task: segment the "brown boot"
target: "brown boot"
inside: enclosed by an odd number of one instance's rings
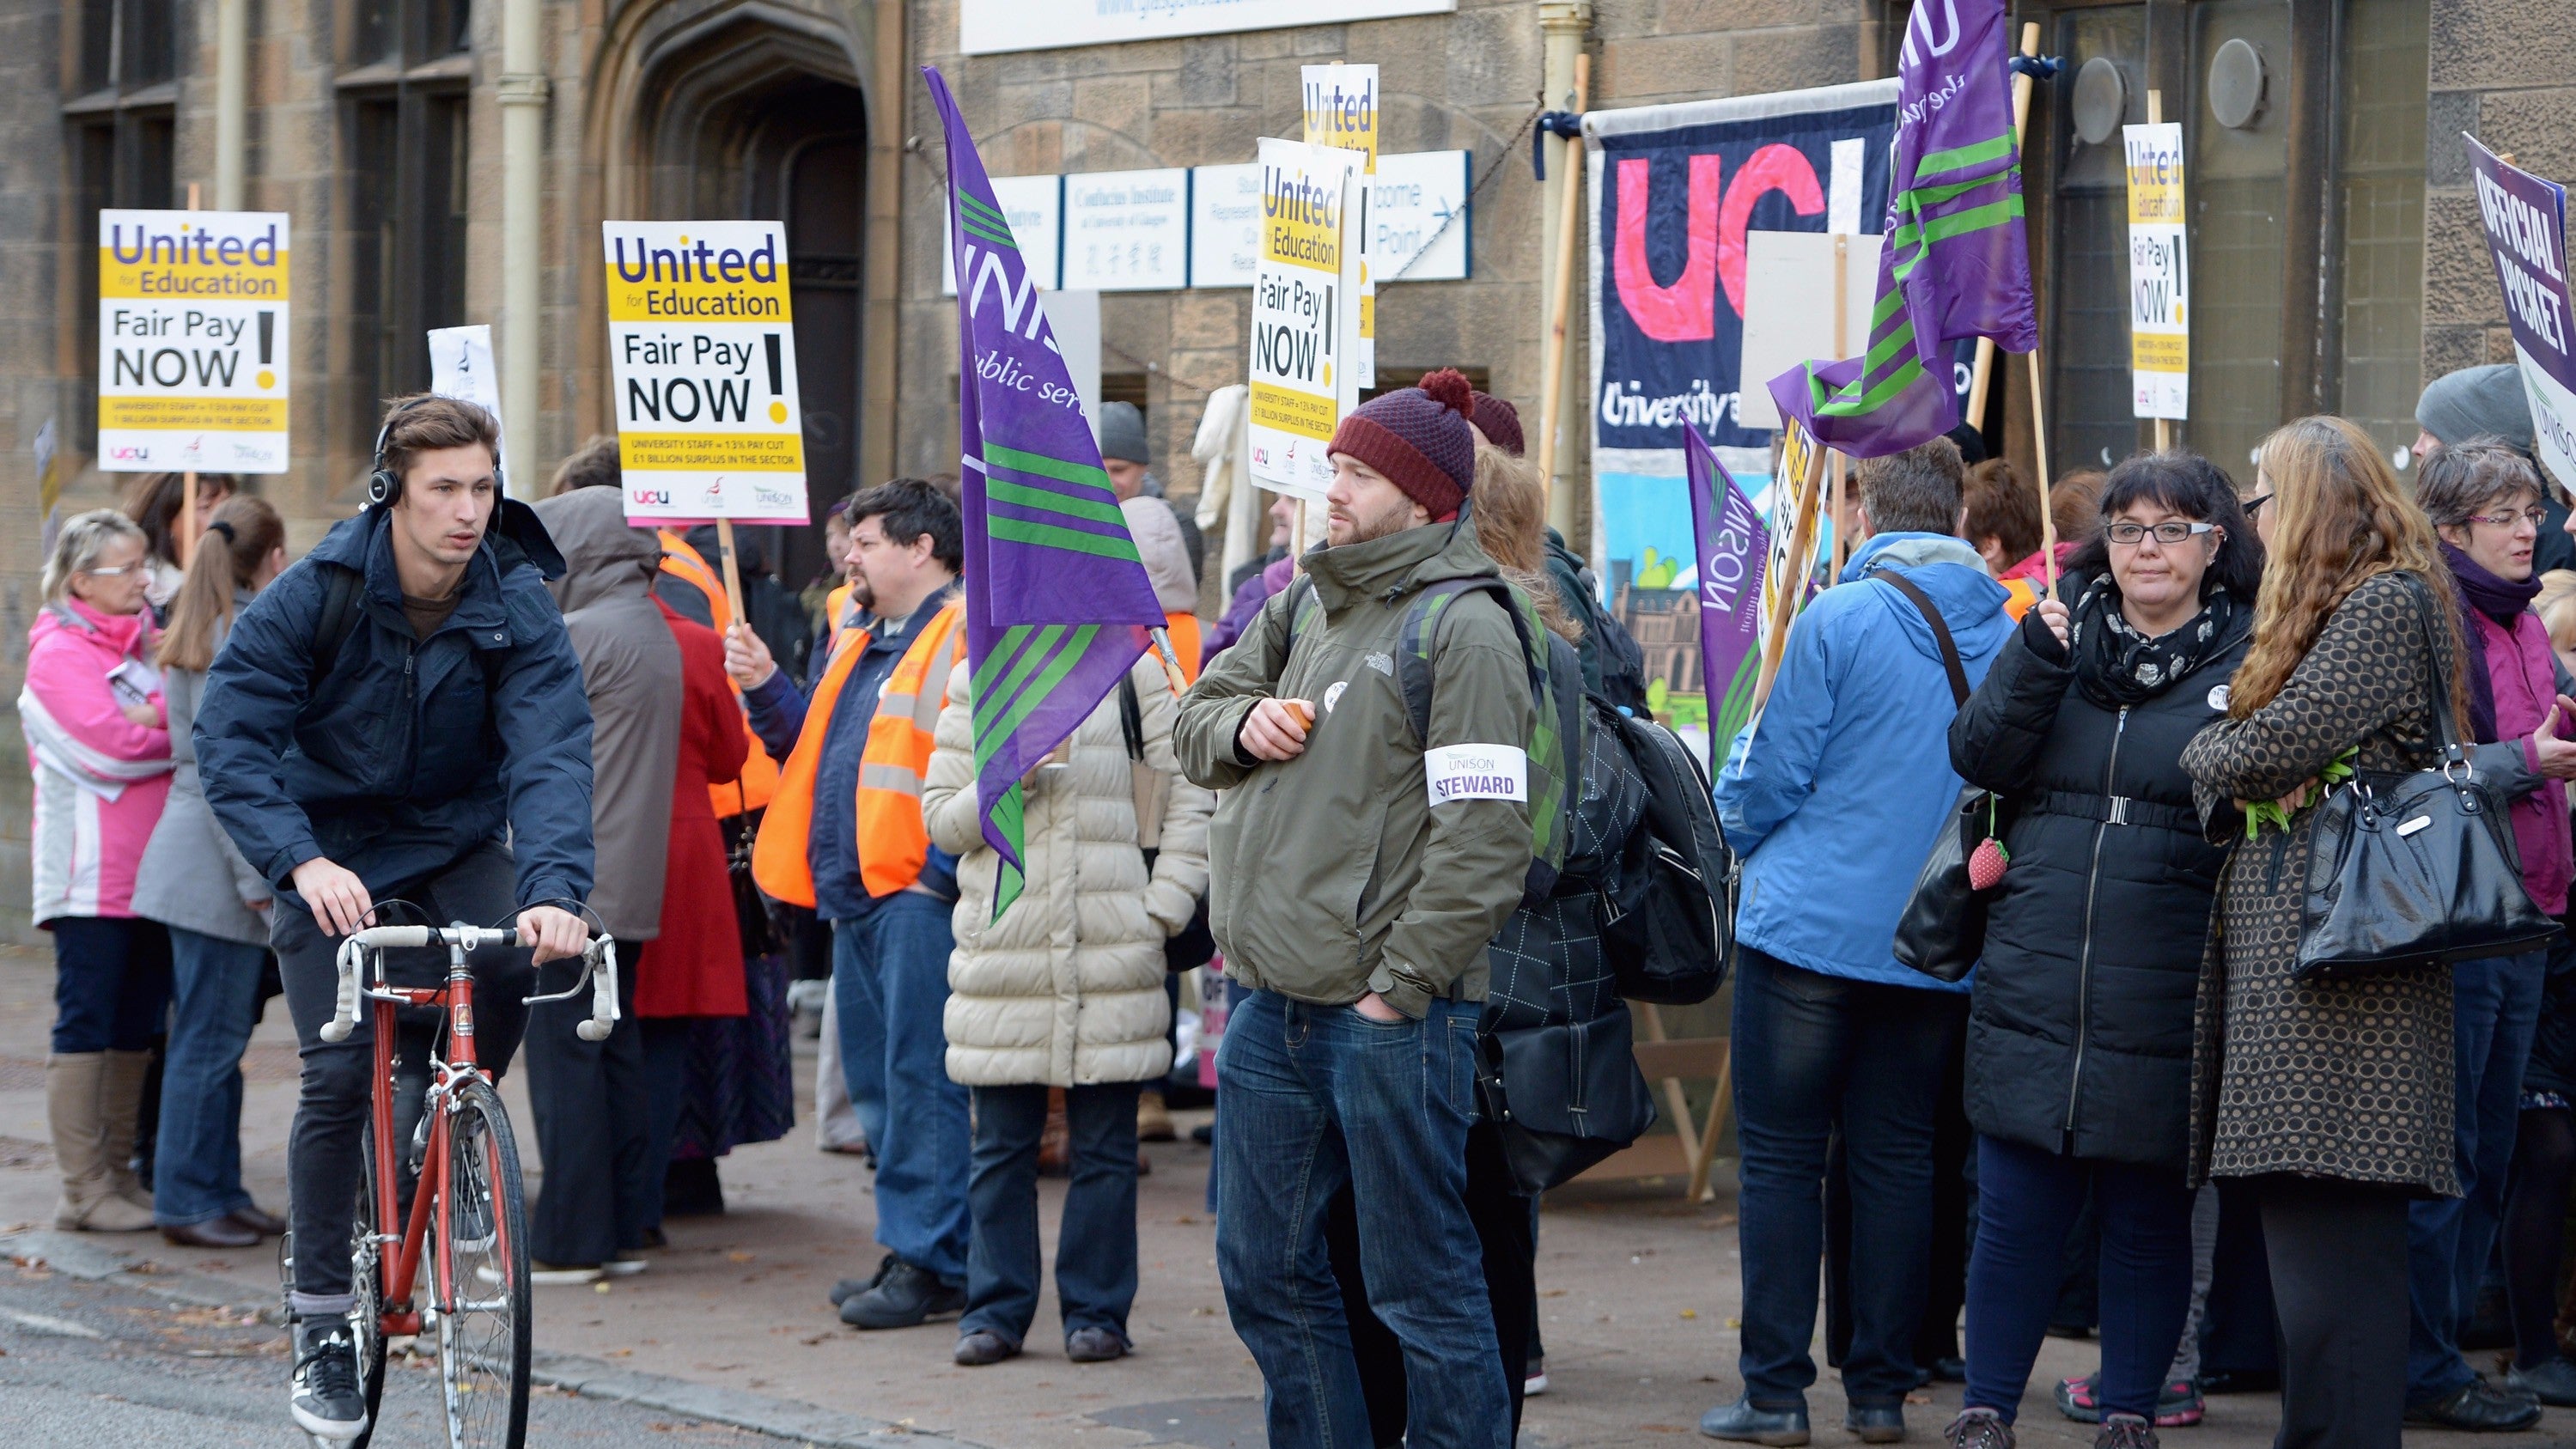
[[[1044,1177],[1069,1177],[1069,1126],[1064,1089],[1051,1087],[1048,1094],[1048,1109],[1038,1149],[1038,1173]]]
[[[1166,1142],[1176,1140],[1177,1134],[1162,1091],[1153,1087],[1140,1091],[1138,1107],[1138,1139],[1142,1142]]]
[[[141,1183],[132,1166],[143,1090],[149,1075],[150,1051],[109,1051],[104,1053],[105,1063],[100,1089],[102,1154],[109,1179],[119,1197],[150,1212],[154,1207],[152,1192]]]
[[[62,1180],[62,1191],[55,1210],[55,1226],[62,1230],[139,1231],[153,1227],[152,1213],[118,1196],[105,1168],[101,1116],[101,1085],[106,1072],[106,1052],[50,1055],[47,1062],[47,1098],[50,1133]],[[133,1118],[127,1117],[127,1147],[129,1151]]]

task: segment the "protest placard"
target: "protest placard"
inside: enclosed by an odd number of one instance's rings
[[[1380,94],[1377,65],[1331,64],[1301,66],[1303,130],[1307,144],[1357,151],[1363,158],[1357,168],[1362,178],[1375,176],[1378,158]],[[1371,200],[1364,186],[1355,194],[1356,230],[1352,233],[1359,256],[1357,341],[1351,360],[1357,387],[1374,387],[1375,275],[1369,220]]]
[[[289,217],[283,213],[105,209],[99,213],[99,283],[98,466],[105,471],[195,470],[261,473],[286,472],[289,458]]]
[[[809,524],[784,228],[774,221],[603,222],[610,356],[627,516],[638,523],[734,521]],[[1018,306],[1028,306],[1035,289],[1024,284]],[[991,284],[970,276],[968,286]]]
[[[2538,458],[2561,483],[2576,487],[2576,358],[2570,351],[2570,301],[2565,240],[2566,191],[2563,186],[2521,170],[2464,133],[2483,226],[2505,303],[2519,369],[2530,405]]]
[[[489,324],[428,330],[426,338],[431,361],[431,391],[435,394],[473,403],[490,413],[497,423],[501,418],[500,395]],[[495,456],[506,478],[506,458]],[[522,480],[523,488],[534,480]]]
[[[1359,383],[1350,356],[1356,344],[1358,263],[1349,206],[1359,187],[1357,153],[1267,137],[1260,141],[1262,245],[1256,270],[1251,321],[1249,429],[1252,473],[1272,489],[1319,499],[1333,475],[1326,448],[1342,416],[1356,406]]]
[[[2183,141],[2180,123],[2126,125],[2124,129],[2128,218],[2133,417],[2179,419],[2188,417],[2188,280]]]

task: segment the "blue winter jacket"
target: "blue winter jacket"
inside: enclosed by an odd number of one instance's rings
[[[321,855],[357,873],[377,899],[437,873],[485,842],[507,838],[516,859],[518,904],[585,898],[593,882],[591,718],[578,660],[545,581],[565,566],[532,510],[506,500],[465,574],[456,611],[426,640],[417,640],[405,616],[383,507],[372,506],[338,525],[245,608],[210,670],[193,734],[209,804],[249,862],[289,899],[294,867]],[[364,576],[361,613],[325,677],[312,678],[330,576],[343,570]]]
[[[1893,931],[1939,829],[1950,817],[1963,783],[1950,767],[1947,736],[1956,708],[1937,644],[1919,609],[1892,585],[1863,575],[1884,564],[1914,582],[1942,611],[1973,689],[2010,634],[2003,588],[1987,575],[1974,551],[1959,539],[1928,533],[1887,533],[1864,542],[1835,586],[1819,596],[1796,618],[1767,708],[1736,738],[1714,791],[1722,825],[1744,864],[1736,933],[1742,943],[1800,968],[1839,977],[1930,989],[1946,988],[1892,957]]]

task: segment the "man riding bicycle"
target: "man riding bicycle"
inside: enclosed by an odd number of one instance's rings
[[[508,1063],[524,1032],[534,964],[579,954],[588,932],[573,911],[593,885],[591,722],[579,664],[546,583],[564,564],[532,510],[501,495],[496,421],[476,405],[434,395],[398,399],[386,411],[367,503],[248,605],[210,671],[194,734],[209,801],[221,825],[279,892],[270,930],[302,1056],[301,1096],[288,1150],[293,1246],[294,1418],[310,1435],[350,1440],[368,1428],[352,1332],[351,1232],[371,1090],[372,1025],[365,1015],[344,1041],[322,1040],[337,1001],[339,940],[369,923],[378,901],[408,901],[430,923],[494,924],[515,913],[523,950],[478,953],[477,1058],[496,1072]],[[402,1031],[404,1073],[426,1076],[431,1034]],[[425,950],[396,967],[442,971],[444,954]]]

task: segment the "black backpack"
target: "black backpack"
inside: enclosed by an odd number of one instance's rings
[[[1616,880],[1605,895],[1604,947],[1624,998],[1638,1002],[1685,1005],[1707,1001],[1723,986],[1733,952],[1731,895],[1738,865],[1718,823],[1709,781],[1696,756],[1671,731],[1649,719],[1605,709],[1598,716],[1616,728],[1647,785],[1647,809],[1629,840]]]

